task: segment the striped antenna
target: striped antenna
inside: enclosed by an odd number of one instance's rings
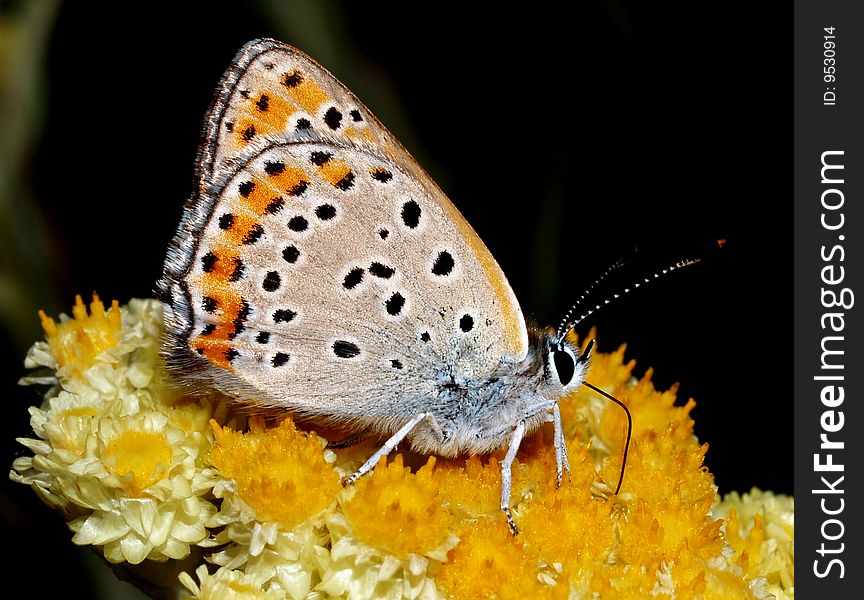
[[[653,281],[675,270],[701,262],[700,257],[682,260],[654,273],[652,277],[644,277],[642,282],[636,282],[630,287],[626,287],[622,290],[604,299],[604,301],[586,309],[582,309],[582,301],[589,296],[591,291],[610,274],[627,264],[629,261],[617,261],[583,293],[574,305],[569,309],[557,330],[557,342],[559,346],[564,339],[578,324],[604,306],[646,283]],[[581,308],[582,312],[574,320],[573,315]]]
[[[557,335],[559,342],[564,339],[569,330],[567,326],[574,313],[591,294],[596,289],[600,282],[604,281],[609,275],[626,265],[630,263],[630,259],[619,258],[611,265],[593,282],[588,287],[580,296],[567,312],[559,325],[557,329]],[[584,316],[579,318],[580,321]]]

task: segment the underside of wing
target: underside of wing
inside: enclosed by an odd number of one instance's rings
[[[224,78],[209,115],[198,165],[199,187],[189,202],[168,256],[159,289],[166,304],[171,353],[185,347],[189,357],[177,359],[178,367],[194,373],[208,372],[218,388],[279,406],[339,397],[346,407],[410,382],[416,387],[441,372],[464,373],[487,370],[498,360],[519,360],[527,350],[527,333],[519,305],[499,267],[471,227],[413,159],[354,96],[318,64],[294,48],[271,40],[258,40],[243,48]]]

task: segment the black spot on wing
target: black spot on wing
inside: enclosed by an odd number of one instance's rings
[[[320,219],[325,221],[333,219],[336,215],[336,209],[333,205],[329,204],[323,204],[316,207],[315,212],[316,216]]]
[[[394,292],[389,299],[385,303],[386,312],[392,316],[396,316],[400,314],[405,304],[405,298],[400,292]]]
[[[205,254],[201,259],[202,272],[206,273],[210,273],[214,270],[216,263],[218,260],[218,256],[211,251]]]
[[[231,228],[234,224],[236,219],[235,215],[231,213],[227,213],[220,216],[218,223],[219,228],[223,230],[227,230]]]
[[[393,176],[390,171],[383,167],[373,167],[370,171],[372,178],[382,183],[386,183],[392,180]]]
[[[296,70],[283,74],[281,81],[282,85],[288,88],[293,88],[298,86],[302,83],[304,79],[301,73]]]
[[[332,345],[333,352],[337,357],[349,359],[358,356],[360,352],[360,348],[354,343],[344,340],[337,340]]]
[[[280,212],[284,206],[285,202],[283,198],[279,197],[275,197],[270,200],[265,210],[269,214],[276,214]]]
[[[339,128],[343,116],[341,112],[335,107],[330,107],[326,112],[324,116],[324,120],[326,124],[330,129],[335,131]]]
[[[301,180],[290,189],[286,191],[288,194],[293,197],[301,196],[308,188],[308,182],[305,180]]]
[[[265,164],[264,169],[267,174],[271,176],[276,176],[284,172],[285,168],[284,162],[280,161],[267,161]]]
[[[379,262],[373,262],[369,268],[369,272],[374,276],[384,279],[388,279],[392,277],[395,273],[395,269]]]
[[[238,185],[238,190],[242,197],[248,198],[252,192],[255,188],[255,182],[250,180],[243,182]]]
[[[245,265],[242,260],[238,257],[233,257],[233,268],[232,272],[229,277],[229,281],[233,282],[237,282],[244,276],[245,272]]]
[[[261,237],[264,233],[263,225],[258,224],[254,224],[248,231],[241,242],[245,245],[251,245],[256,243]]]
[[[342,191],[346,191],[352,188],[354,183],[354,176],[353,172],[349,171],[338,181],[333,185]]]
[[[286,323],[292,321],[297,313],[289,309],[277,309],[273,314],[273,319],[275,323]]]
[[[289,220],[288,225],[289,229],[296,232],[302,232],[307,229],[309,224],[306,218],[300,215],[293,217]]]
[[[401,217],[405,226],[411,229],[417,228],[419,224],[420,218],[422,213],[421,208],[417,202],[413,200],[409,200],[403,204],[401,212]]]
[[[432,269],[432,273],[438,276],[445,276],[451,273],[455,265],[455,262],[451,253],[445,250],[440,252],[439,253],[434,262]]]
[[[289,362],[290,356],[289,354],[282,352],[277,352],[272,359],[271,364],[275,367],[279,367],[283,366]]]
[[[352,268],[344,278],[342,284],[344,288],[349,290],[353,289],[362,282],[364,274],[364,269],[358,267]]]
[[[281,282],[281,278],[280,274],[276,271],[269,271],[263,280],[262,287],[265,291],[270,292],[274,292],[280,288]]]
[[[332,153],[320,151],[315,151],[310,154],[310,162],[315,165],[320,167],[330,161],[333,157]]]

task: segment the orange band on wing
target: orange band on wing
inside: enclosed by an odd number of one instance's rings
[[[189,338],[189,347],[195,352],[221,368],[232,370],[231,361],[236,357],[237,353],[234,347],[234,339],[243,328],[243,324],[248,314],[248,307],[240,295],[224,287],[207,285],[206,273],[202,278],[205,303],[211,316],[202,330]]]
[[[280,169],[268,175],[266,183],[276,189],[281,193],[291,196],[299,195],[303,193],[308,185],[308,177],[304,171],[299,168],[288,165],[282,165]],[[262,214],[257,206],[253,210]]]
[[[230,226],[224,227],[221,236],[223,241],[232,246],[238,246],[255,243],[262,234],[263,228],[256,217],[248,214],[232,215]]]
[[[341,187],[351,182],[346,178],[353,176],[349,167],[346,163],[340,160],[330,160],[318,167],[319,174],[324,180],[337,187]]]
[[[231,356],[234,351],[232,343],[221,341],[211,341],[200,338],[190,340],[190,348],[197,354],[205,358],[217,366],[230,371],[234,370],[231,364]]]
[[[211,250],[201,257],[202,273],[192,281],[206,288],[226,287],[230,282],[238,280],[243,268],[243,263],[236,251],[230,246],[218,244],[213,246]]]
[[[298,109],[286,99],[275,92],[265,90],[253,96],[241,93],[243,101],[235,106],[238,116],[231,126],[231,134],[238,147],[242,147],[252,141],[256,136],[265,135],[284,130],[287,124],[288,118]]]
[[[249,97],[247,106],[245,107],[247,112],[261,123],[265,123],[277,130],[281,130],[285,128],[289,117],[298,109],[277,92],[265,89],[256,97]]]
[[[329,99],[329,95],[316,83],[308,78],[304,78],[300,84],[293,87],[288,87],[287,92],[290,97],[298,103],[298,105],[311,114],[314,115],[323,102]]]

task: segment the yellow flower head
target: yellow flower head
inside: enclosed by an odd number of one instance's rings
[[[448,561],[441,566],[437,579],[443,591],[451,597],[468,600],[494,598],[502,600],[518,600],[526,598],[567,598],[565,586],[553,593],[554,580],[546,581],[538,577],[538,565],[536,555],[524,547],[521,539],[511,535],[503,519],[482,519],[471,524],[463,530],[460,542],[449,554]]]
[[[187,573],[180,574],[180,582],[195,598],[206,600],[278,600],[285,597],[276,590],[262,591],[262,583],[259,578],[240,571],[222,568],[213,574],[209,573],[207,567],[203,565],[195,570],[200,583],[196,583]]]
[[[254,509],[258,521],[275,521],[281,528],[290,529],[326,509],[341,488],[338,474],[325,460],[323,452],[324,441],[314,434],[298,430],[290,419],[284,419],[279,426],[265,429],[261,420],[251,419],[249,433],[243,433],[220,427],[215,421],[211,422],[216,438],[216,444],[209,453],[208,460],[224,478],[235,481],[237,496]]]
[[[428,554],[446,544],[454,529],[454,519],[444,507],[439,496],[439,483],[434,473],[436,461],[435,457],[430,457],[425,465],[415,472],[403,465],[403,455],[398,455],[388,464],[382,459],[371,475],[357,482],[355,493],[343,503],[343,510],[352,527],[357,538],[370,546],[379,548],[400,558],[407,559],[410,554]]]
[[[165,436],[155,431],[146,431],[146,424],[143,431],[137,428],[125,429],[111,436],[101,454],[103,464],[114,477],[123,480],[126,489],[130,496],[139,497],[145,489],[150,487],[164,476],[170,466],[173,450]]]
[[[566,478],[560,489],[555,489],[554,464],[547,466],[547,479],[541,481],[542,491],[528,504],[520,522],[522,530],[519,536],[526,546],[534,550],[543,563],[550,565],[559,565],[570,573],[577,573],[584,569],[590,569],[610,557],[614,548],[615,523],[611,515],[616,508],[615,503],[595,496],[592,491],[596,477],[587,449],[583,447],[570,450],[571,479]]]
[[[40,310],[39,316],[53,356],[60,371],[78,375],[94,364],[96,357],[106,350],[116,346],[121,325],[121,317],[118,301],[113,301],[110,310],[106,311],[98,295],[94,293],[89,315],[80,295],[76,297],[76,302],[72,309],[73,319],[63,316],[59,324]]]
[[[202,497],[213,485],[212,474],[202,468],[202,449],[197,436],[187,436],[178,428],[172,426],[169,418],[161,412],[144,412],[132,417],[101,417],[89,435],[87,456],[64,469],[57,464],[54,482],[58,492],[76,506],[92,510],[69,524],[76,533],[72,540],[77,544],[102,546],[103,555],[111,562],[139,563],[145,559],[160,560],[185,557],[190,552],[190,545],[206,540],[208,533],[203,523],[215,513],[215,506]]]
[[[794,588],[794,498],[762,491],[754,487],[749,493],[740,494],[735,491],[727,495],[713,507],[712,513],[716,518],[725,520],[724,529],[726,538],[735,553],[734,559],[743,571],[753,578],[760,577],[765,579],[767,592],[773,594],[777,600],[785,600],[792,597],[789,591]]]
[[[47,347],[38,343],[28,355],[29,364],[57,369],[54,378],[24,378],[24,384],[52,383],[41,407],[30,407],[31,423],[36,439],[20,439],[35,455],[16,459],[11,478],[32,487],[42,499],[68,516],[76,544],[98,546],[109,562],[137,564],[147,559],[160,560],[183,558],[190,553],[192,546],[210,537],[204,524],[217,510],[205,497],[213,487],[214,479],[203,460],[212,436],[204,426],[212,412],[210,402],[175,404],[176,396],[165,387],[158,360],[158,338],[161,327],[161,308],[156,301],[136,301],[121,309],[115,301],[110,312],[95,298],[88,316],[79,297],[71,320],[63,318],[59,324],[41,314],[48,341]],[[190,431],[189,423],[199,423],[198,430]],[[75,352],[79,343],[82,349],[80,356]]]

